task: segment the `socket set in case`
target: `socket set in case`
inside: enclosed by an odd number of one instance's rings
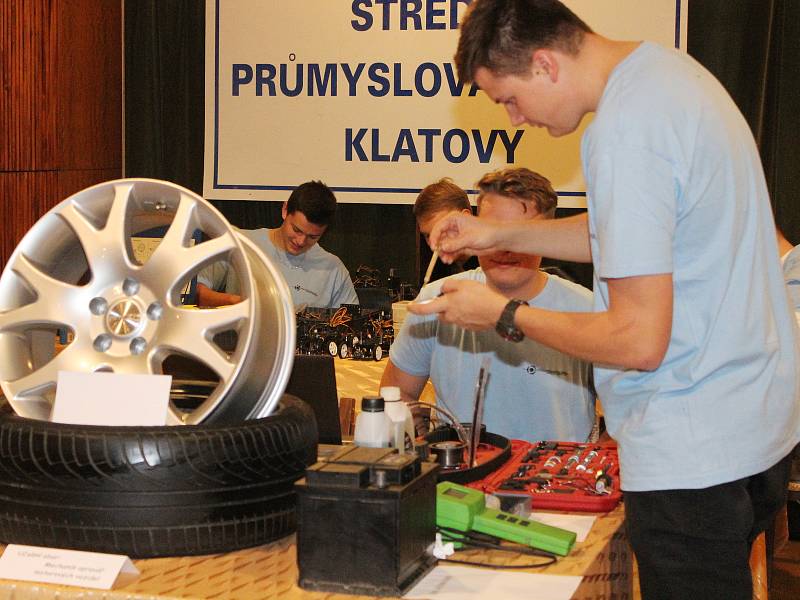
[[[594,512],[606,512],[611,510],[621,501],[622,493],[619,487],[617,446],[613,443],[585,443],[546,441],[532,443],[520,440],[512,440],[511,458],[502,467],[481,480],[469,484],[469,486],[498,497],[505,505],[529,498],[533,509],[543,509]]]

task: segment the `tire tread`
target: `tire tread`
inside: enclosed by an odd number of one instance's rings
[[[238,424],[149,427],[104,427],[69,425],[37,421],[0,413],[0,542],[58,547],[125,554],[136,558],[217,553],[267,543],[294,531],[296,497],[292,485],[317,458],[317,425],[310,407],[293,396],[285,395],[275,415]]]

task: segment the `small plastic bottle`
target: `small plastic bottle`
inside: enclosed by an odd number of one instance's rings
[[[361,403],[361,410],[356,419],[354,434],[354,444],[358,446],[373,447],[389,447],[391,436],[391,422],[384,409],[385,405],[384,398],[380,396],[364,396]]]
[[[401,400],[401,395],[400,388],[395,386],[387,386],[380,389],[381,396],[385,399],[385,411],[392,423],[392,431],[390,443],[393,447],[397,448],[399,453],[409,452],[413,451],[414,446],[415,432],[412,414],[407,404]]]

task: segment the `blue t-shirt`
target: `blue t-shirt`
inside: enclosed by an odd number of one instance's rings
[[[582,159],[587,188],[591,250],[595,271],[595,310],[602,311],[609,307],[606,279],[672,273],[674,299],[671,338],[663,363],[654,372],[595,367],[595,382],[608,429],[619,444],[623,488],[632,491],[708,487],[761,472],[785,457],[800,439],[796,343],[779,261],[769,198],[758,152],[748,125],[722,86],[691,57],[645,42],[616,67],[608,81],[594,119],[582,139]]]
[[[290,290],[295,308],[303,306],[326,308],[337,308],[342,304],[358,304],[359,301],[348,271],[340,259],[317,244],[304,253],[296,256],[276,247],[269,238],[269,229],[263,228],[252,230],[237,230],[242,234],[248,237],[272,262],[281,272]],[[239,294],[239,281],[228,263],[218,262],[203,270],[198,277],[198,282],[212,289],[225,291],[232,294]]]
[[[390,349],[390,357],[394,365],[410,375],[430,378],[435,390],[437,404],[453,412],[460,421],[471,423],[477,376],[484,358],[491,358],[485,400],[484,421],[489,431],[509,438],[533,441],[543,440],[586,441],[590,434],[595,420],[594,398],[589,389],[589,364],[528,339],[516,343],[504,340],[493,330],[479,332],[467,331],[453,324],[441,323],[435,315],[424,316],[408,314],[396,339]],[[583,287],[549,274],[545,287],[528,304],[542,308],[575,312],[591,311],[591,292]],[[421,291],[419,300],[438,296],[443,282],[449,279],[466,279],[485,282],[485,276],[480,268],[432,282]]]

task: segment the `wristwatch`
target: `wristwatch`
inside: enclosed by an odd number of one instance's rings
[[[516,299],[512,299],[507,303],[502,312],[495,328],[498,334],[503,338],[512,342],[519,342],[525,337],[522,331],[514,325],[514,316],[516,311],[520,305],[526,305],[526,302]]]

